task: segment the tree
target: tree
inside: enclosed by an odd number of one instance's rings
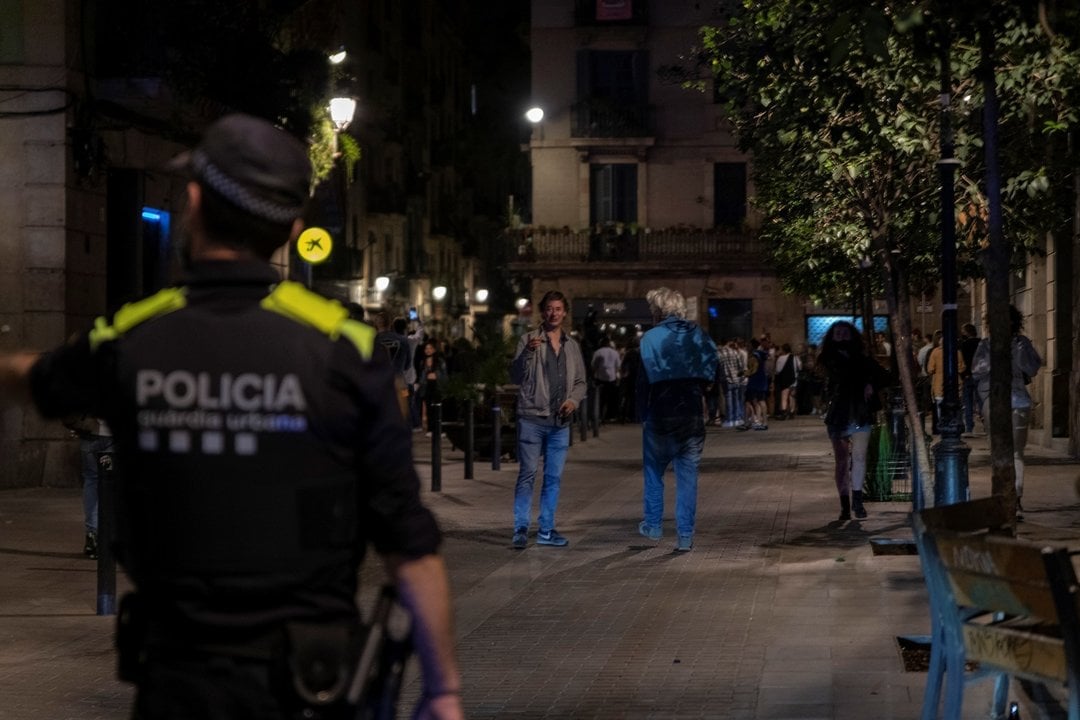
[[[976,71],[987,55],[974,34],[957,30],[979,26],[994,39],[1000,62],[990,67],[1000,83],[1003,133],[1024,139],[1002,157],[1004,209],[1011,222],[1003,236],[1014,251],[1028,249],[1053,215],[1042,211],[1050,201],[1045,163],[1030,147],[1044,141],[1043,125],[1055,128],[1072,121],[1064,114],[1075,53],[1062,42],[1053,43],[1024,6],[989,12],[976,3],[949,5],[951,15],[938,17],[934,3],[833,2],[749,0],[725,7],[724,23],[703,29],[695,67],[672,69],[668,73],[700,88],[713,84],[717,95],[727,103],[731,123],[742,148],[753,153],[757,202],[767,216],[764,229],[787,289],[822,299],[848,295],[858,280],[854,267],[863,256],[874,259],[897,338],[897,358],[914,438],[922,433],[915,406],[910,357],[909,292],[939,274],[939,182],[936,174],[943,119],[949,122],[960,168],[957,214],[961,221],[960,267],[973,274],[986,232],[989,203],[985,191],[981,110],[985,96]],[[942,48],[948,53],[950,96],[961,98],[960,111],[939,109]],[[915,442],[917,465],[928,476],[925,446]],[[1034,85],[1024,73],[1038,72],[1049,81]]]

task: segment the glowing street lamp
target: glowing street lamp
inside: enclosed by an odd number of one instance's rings
[[[329,105],[329,112],[333,123],[338,131],[344,130],[352,120],[355,112],[357,103],[355,99],[350,97],[335,97],[330,100]]]
[[[526,111],[525,116],[528,121],[534,124],[540,123],[544,117],[544,110],[538,106],[534,106]]]
[[[489,293],[487,289],[480,288],[475,293],[475,298],[477,303],[482,304],[486,303],[488,298]]]
[[[390,278],[386,276],[379,276],[375,278],[374,285],[375,289],[380,293],[384,292],[388,289],[390,282]]]
[[[447,292],[447,288],[442,285],[437,285],[432,290],[432,296],[435,301],[441,302],[446,296]]]

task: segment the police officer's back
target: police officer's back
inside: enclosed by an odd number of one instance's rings
[[[106,417],[115,434],[120,482],[120,533],[117,552],[138,593],[121,604],[121,667],[138,685],[138,717],[264,718],[350,716],[344,697],[356,657],[359,618],[355,603],[357,570],[368,541],[389,558],[403,601],[414,614],[416,641],[425,677],[425,711],[433,717],[460,718],[459,679],[453,656],[446,572],[436,553],[440,536],[432,515],[419,503],[419,482],[411,461],[411,434],[398,408],[393,370],[384,353],[374,352],[374,329],[351,320],[345,308],[279,278],[267,261],[276,248],[297,236],[311,179],[304,145],[263,121],[235,114],[213,124],[200,145],[177,163],[188,179],[184,223],[188,232],[189,276],[183,285],[127,306],[75,341],[29,365],[26,356],[0,358],[0,385],[9,390],[29,378],[34,402],[47,417],[82,410]]]

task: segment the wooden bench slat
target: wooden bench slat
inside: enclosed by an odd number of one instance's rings
[[[1044,547],[1018,540],[991,536],[963,536],[941,531],[935,535],[941,561],[947,571],[959,604],[971,607],[992,609],[1014,615],[1031,615],[1055,624],[1060,623],[1044,562]]]
[[[967,623],[962,629],[968,659],[992,665],[1006,670],[1013,674],[1036,680],[1049,678],[1064,683],[1067,677],[1064,644],[1060,638],[1004,628]]]

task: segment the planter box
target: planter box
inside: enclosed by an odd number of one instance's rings
[[[474,425],[474,457],[484,459],[491,459],[493,447],[493,436],[491,423]],[[466,442],[465,424],[461,422],[448,422],[442,424],[442,429],[454,449],[464,451]],[[512,460],[516,460],[516,426],[504,424],[501,429],[500,441],[501,445],[500,449],[502,456],[507,456]]]

